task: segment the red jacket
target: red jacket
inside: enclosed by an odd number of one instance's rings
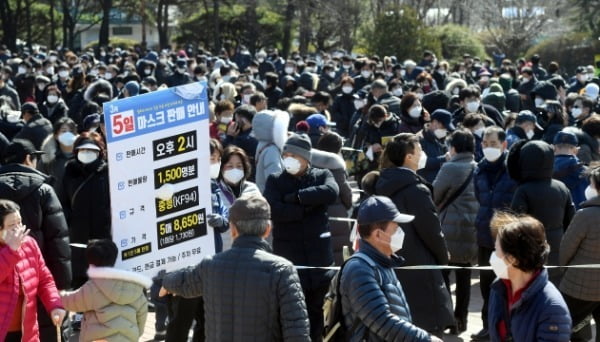
[[[30,237],[26,237],[19,250],[15,252],[6,245],[0,245],[0,341],[4,341],[12,315],[16,308],[19,292],[19,278],[23,285],[24,301],[24,312],[22,318],[22,341],[27,342],[39,341],[39,332],[37,320],[37,298],[38,295],[48,312],[63,306],[52,276],[45,263],[39,248],[34,239]]]

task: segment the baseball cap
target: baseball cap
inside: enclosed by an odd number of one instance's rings
[[[414,216],[400,213],[393,202],[388,197],[380,196],[371,196],[361,203],[358,212],[357,218],[358,224],[363,225],[374,224],[372,223],[391,221],[398,223],[404,223],[411,222],[414,218]]]
[[[577,136],[573,133],[569,132],[559,131],[555,136],[553,140],[553,145],[565,144],[567,145],[578,146],[578,140]]]
[[[28,140],[24,139],[14,139],[7,147],[4,153],[4,164],[19,163],[23,161],[26,155],[40,155],[46,153],[36,149],[32,142]]]
[[[308,116],[306,120],[312,129],[313,128],[317,128],[325,126],[334,127],[336,124],[328,120],[327,117],[322,114],[313,114],[309,116]]]
[[[519,124],[525,122],[532,122],[535,124],[538,129],[543,130],[543,127],[540,126],[535,115],[529,110],[520,111],[515,120],[515,124]]]

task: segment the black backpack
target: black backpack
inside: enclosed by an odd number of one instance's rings
[[[339,292],[340,288],[340,280],[343,269],[347,262],[354,258],[358,258],[369,264],[374,270],[378,277],[378,283],[381,288],[383,281],[374,261],[370,257],[363,253],[358,252],[353,255],[343,263],[339,270],[331,281],[328,292],[325,297],[323,308],[324,314],[324,329],[325,335],[323,341],[328,342],[348,341],[354,331],[360,324],[360,319],[356,317],[350,329],[346,328],[343,321],[342,304],[342,299]],[[368,328],[365,333],[368,333]]]

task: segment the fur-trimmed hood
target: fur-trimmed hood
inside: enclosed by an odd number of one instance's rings
[[[111,83],[103,79],[99,79],[91,84],[86,90],[84,94],[84,100],[90,101],[96,97],[99,93],[103,93],[108,94],[111,99],[113,98],[113,87]]]
[[[138,273],[123,270],[110,267],[98,267],[90,266],[87,272],[89,278],[105,296],[115,303],[120,304],[127,304],[139,296],[141,290],[150,288],[152,284],[152,280],[148,277]]]

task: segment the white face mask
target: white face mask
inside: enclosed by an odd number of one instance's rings
[[[88,164],[94,162],[98,157],[99,153],[95,151],[84,150],[77,152],[77,158],[80,162],[84,164]]]
[[[460,91],[460,88],[456,87],[452,90],[453,95],[459,95]]]
[[[65,70],[62,70],[58,72],[59,77],[63,78],[67,78],[69,76],[69,72]]]
[[[424,94],[422,93],[416,93],[418,99],[421,100],[423,99]]]
[[[422,107],[420,106],[414,106],[416,107],[412,107],[409,111],[409,116],[413,118],[419,118],[421,115],[422,111]]]
[[[588,200],[598,196],[598,193],[596,189],[594,189],[591,185],[587,185],[589,186],[585,189],[585,196]]]
[[[422,151],[419,159],[417,169],[419,170],[425,168],[427,161],[427,156],[425,152],[423,151]]]
[[[47,98],[48,103],[53,104],[57,102],[58,100],[58,96],[56,95],[48,95]]]
[[[489,161],[489,162],[493,162],[499,159],[502,154],[502,150],[499,148],[487,147],[489,148],[484,148],[482,151],[485,159]]]
[[[447,130],[445,129],[435,129],[434,132],[434,136],[435,134],[436,138],[441,139],[447,136]]]
[[[361,71],[361,73],[362,77],[367,78],[369,78],[371,75],[371,71],[367,70],[365,70]]]
[[[364,101],[360,100],[356,100],[354,101],[354,105],[357,111],[358,110],[359,110],[364,107],[365,103]]]
[[[293,73],[294,72],[294,68],[292,67],[285,67],[285,69],[284,70],[287,75],[288,73],[288,75]]]
[[[301,163],[295,158],[291,157],[287,157],[283,159],[283,165],[286,171],[291,174],[294,175],[298,173],[300,171],[301,167]]]
[[[57,61],[57,56],[52,55],[52,56],[49,57],[49,61],[53,63]]]
[[[218,178],[220,170],[221,163],[219,161],[218,163],[210,164],[210,170],[209,168],[210,177],[211,179],[215,179]]]
[[[530,78],[526,77],[522,77],[522,83],[526,83],[530,81]]]
[[[53,75],[54,73],[54,67],[49,67],[47,68],[46,69],[46,73],[50,75]]]
[[[144,72],[146,75],[150,75],[152,71],[151,69],[144,69]]]
[[[107,81],[108,80],[112,79],[113,75],[112,73],[108,72],[107,71],[104,75],[104,77]]]
[[[400,87],[393,89],[392,92],[393,95],[398,97],[402,96],[403,92],[402,88]]]
[[[177,68],[178,73],[183,74],[186,72],[186,68]]]
[[[478,110],[479,106],[479,101],[472,101],[466,103],[466,111],[470,113],[474,113]]]
[[[18,67],[17,75],[18,74],[23,74],[27,72],[25,71],[27,71],[25,67]]]
[[[60,143],[65,146],[72,146],[77,137],[77,136],[72,133],[67,131],[68,132],[61,133],[57,138]]]
[[[252,96],[252,94],[244,94],[242,97],[242,103],[245,104],[250,104],[250,99]]]
[[[508,279],[508,266],[504,261],[503,259],[499,258],[496,254],[496,252],[493,252],[490,257],[489,262],[495,274],[501,279]]]
[[[342,91],[344,94],[348,94],[352,93],[353,89],[353,87],[351,86],[344,86],[343,88],[342,86]]]
[[[485,130],[485,127],[481,127],[473,131],[474,132],[472,133],[480,138],[482,137]]]
[[[533,137],[535,133],[533,130],[530,130],[526,132],[526,136],[528,140],[531,140]]]
[[[44,91],[44,89],[46,85],[44,84],[38,84],[37,87],[39,91]]]
[[[587,81],[587,75],[585,74],[578,74],[577,77],[576,77],[579,82],[583,83]]]
[[[395,252],[403,248],[403,242],[405,235],[404,230],[403,232],[402,228],[398,227],[397,231],[391,236],[390,245],[391,249]]]
[[[406,70],[402,69],[400,71],[400,75],[403,79],[406,75]]]
[[[232,121],[232,117],[221,117],[220,122],[224,124],[228,124]]]
[[[545,100],[539,97],[536,97],[535,100],[535,107],[538,108],[539,108],[544,104]]]
[[[328,76],[332,79],[334,79],[336,75],[335,71],[332,71],[328,73]]]
[[[344,65],[343,63],[342,68],[346,70],[350,69],[351,65],[345,64]]]
[[[240,169],[236,168],[232,169],[230,169],[223,172],[223,177],[228,184],[237,185],[244,177],[244,171]]]
[[[582,109],[580,108],[573,108],[571,112],[572,117],[575,119],[577,119],[582,113]]]

